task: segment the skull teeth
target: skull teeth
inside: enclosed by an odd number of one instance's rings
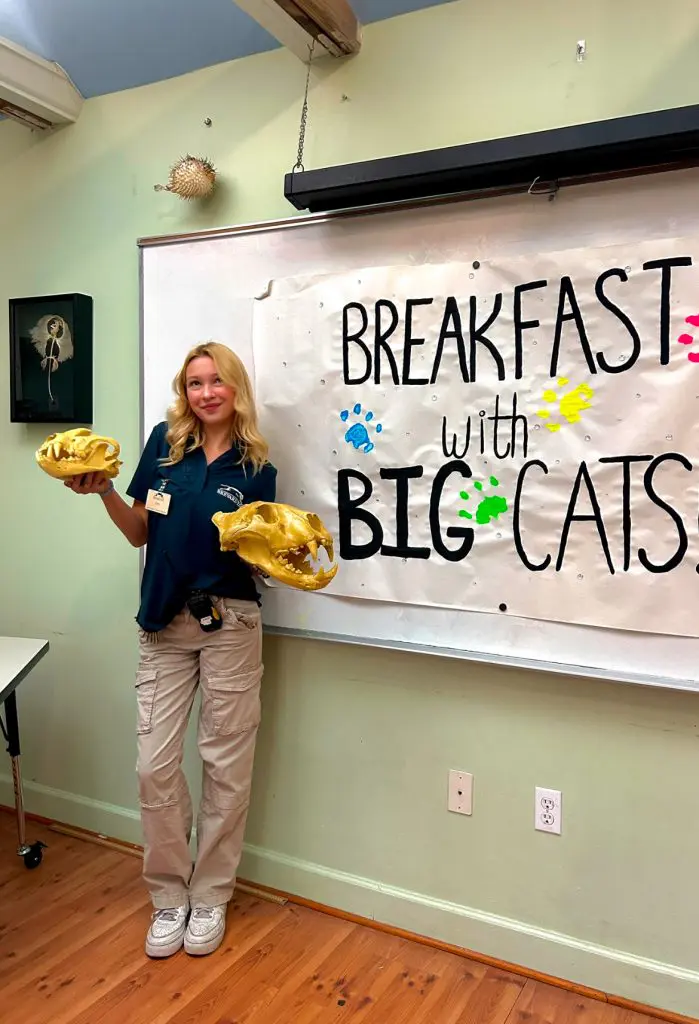
[[[319,546],[326,551],[332,561],[332,551],[328,551],[327,547],[321,543],[320,546],[316,540],[310,540],[308,544],[299,546],[282,552],[277,552],[277,558],[285,568],[296,574],[301,575],[313,573],[313,568],[308,559],[309,553],[314,560],[317,559]],[[326,574],[322,567],[319,571],[319,575],[322,579]],[[304,559],[300,566],[298,563],[299,559]]]

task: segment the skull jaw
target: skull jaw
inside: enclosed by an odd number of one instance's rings
[[[320,569],[315,572],[294,572],[292,568],[270,552],[262,539],[254,538],[242,539],[234,549],[243,560],[259,569],[279,582],[297,589],[308,591],[319,591],[328,585],[336,575],[338,568],[337,564],[332,565],[329,569]]]
[[[87,459],[56,459],[43,456],[37,452],[36,460],[41,469],[51,477],[60,480],[65,480],[88,473],[100,473],[111,479],[118,475],[120,463],[115,464],[99,458]]]

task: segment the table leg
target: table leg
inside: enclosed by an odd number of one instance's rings
[[[43,844],[38,842],[28,846],[26,840],[26,821],[24,807],[20,760],[21,753],[16,696],[14,690],[5,700],[5,713],[6,725],[5,734],[7,742],[7,749],[11,759],[18,835],[18,855],[23,857],[27,867],[36,867],[41,861]]]
[[[29,851],[26,842],[26,829],[20,761],[21,753],[16,698],[14,691],[6,698],[5,706],[7,737],[7,748],[11,759],[18,837],[18,855],[23,856]]]

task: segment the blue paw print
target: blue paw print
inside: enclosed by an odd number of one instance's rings
[[[353,422],[348,428],[344,436],[345,441],[350,444],[357,450],[362,450],[366,453],[371,452],[375,447],[371,439],[366,424],[371,423],[374,417],[373,412],[367,411],[364,416],[365,423],[361,422]],[[362,406],[358,403],[353,407],[352,414],[355,416],[361,416],[362,412]],[[349,421],[350,413],[348,410],[344,410],[340,413],[340,417],[343,422]],[[377,434],[382,432],[382,427],[381,423],[376,423],[373,428]]]

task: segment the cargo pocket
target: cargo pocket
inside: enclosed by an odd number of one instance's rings
[[[235,675],[211,675],[208,680],[210,715],[213,733],[217,735],[232,735],[245,732],[259,725],[261,716],[260,684],[262,675],[261,668]]]
[[[154,669],[142,668],[137,671],[136,682],[137,717],[137,734],[142,735],[150,733],[152,729],[152,721],[157,688],[157,673]]]

